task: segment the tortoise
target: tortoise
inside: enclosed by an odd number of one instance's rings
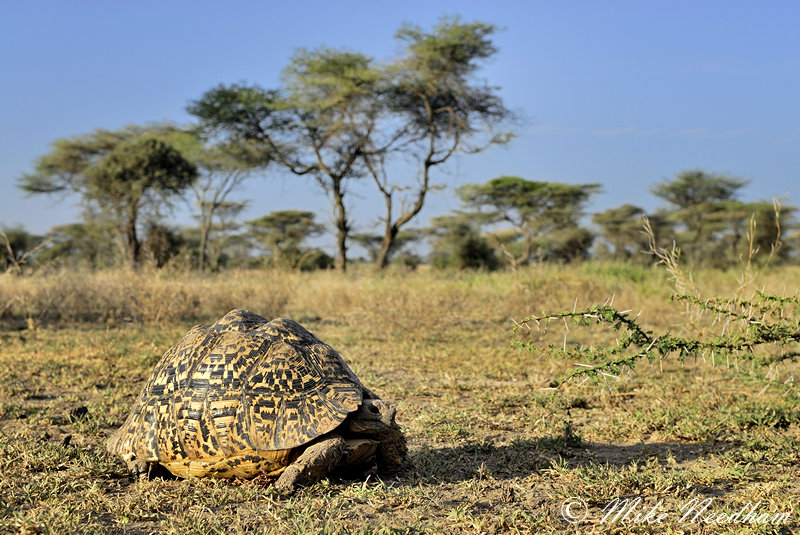
[[[336,351],[293,320],[280,318],[269,321],[247,310],[235,309],[210,326],[196,326],[163,355],[137,399],[127,419],[106,444],[109,452],[122,458],[130,471],[142,477],[153,477],[165,469],[177,477],[251,478],[261,474],[279,477],[274,485],[285,490],[311,485],[335,470],[364,472],[377,464],[378,470],[391,471],[398,469],[406,457],[406,441],[395,419],[396,408],[365,387]]]

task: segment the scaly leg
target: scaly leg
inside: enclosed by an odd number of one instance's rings
[[[293,490],[299,486],[308,486],[312,485],[320,480],[336,467],[344,453],[345,447],[345,442],[339,435],[330,435],[307,447],[305,451],[290,465],[281,474],[275,484],[276,488],[284,490]]]

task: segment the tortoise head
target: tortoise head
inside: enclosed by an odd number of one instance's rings
[[[378,451],[378,462],[379,468],[390,471],[398,468],[405,460],[407,449],[404,435],[395,420],[396,409],[391,403],[378,399],[364,399],[358,410],[350,414],[344,424],[347,431],[356,435],[372,438],[381,442]]]
[[[349,431],[356,434],[370,436],[379,434],[387,428],[398,428],[395,421],[396,409],[393,405],[385,401],[378,399],[364,399],[358,409],[353,413],[349,417],[346,424]]]

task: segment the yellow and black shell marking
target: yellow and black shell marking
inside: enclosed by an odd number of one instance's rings
[[[277,475],[298,455],[292,450],[334,429],[362,403],[365,389],[337,352],[291,319],[267,320],[246,310],[233,310],[211,326],[196,326],[163,355],[138,398],[127,420],[108,442],[108,451],[125,459],[159,463],[178,476],[251,477],[260,473]]]

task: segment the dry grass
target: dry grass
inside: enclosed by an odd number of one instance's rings
[[[215,276],[119,272],[0,278],[0,308],[4,303],[0,378],[0,531],[69,533],[606,533],[718,532],[723,533],[789,533],[800,528],[800,415],[797,392],[782,382],[797,373],[797,364],[786,365],[771,384],[749,370],[712,366],[700,359],[682,366],[669,362],[616,385],[613,391],[568,385],[558,394],[541,390],[571,365],[512,350],[511,319],[601,302],[613,296],[616,306],[642,311],[642,323],[660,329],[687,329],[683,305],[667,302],[670,281],[663,271],[616,265],[587,264],[575,267],[538,266],[515,273],[448,273],[426,272],[375,274],[237,272]],[[339,350],[365,383],[399,406],[399,420],[409,436],[410,463],[395,479],[326,480],[289,498],[277,495],[266,481],[130,481],[122,464],[104,454],[104,443],[125,415],[156,361],[193,323],[211,321],[237,306],[263,314],[292,316]],[[680,521],[679,507],[694,497],[715,499],[709,512],[736,511],[749,501],[763,501],[762,510],[791,513],[791,523],[780,526],[726,524],[707,526]],[[603,507],[616,497],[638,497],[670,514],[666,525],[600,523]],[[695,284],[709,295],[726,295],[738,288],[737,273],[696,273]],[[767,273],[758,286],[770,292],[797,293],[800,269],[786,268]],[[559,513],[563,500],[581,496],[590,508],[583,524],[569,525]],[[570,330],[566,343],[593,343],[593,332]]]
[[[75,272],[60,270],[45,275],[19,276],[9,273],[0,276],[0,319],[20,321],[38,326],[83,323],[108,323],[131,322],[154,324],[184,321],[205,321],[235,308],[250,308],[262,310],[269,315],[278,313],[286,305],[292,287],[285,278],[271,272],[232,272],[219,276],[153,270],[131,271],[126,270],[91,272]]]

